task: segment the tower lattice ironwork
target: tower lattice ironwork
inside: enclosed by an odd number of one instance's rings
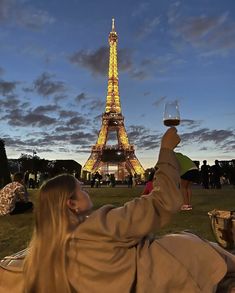
[[[102,124],[98,136],[97,142],[92,148],[90,156],[84,166],[82,170],[93,173],[97,171],[101,173],[109,173],[109,166],[117,165],[116,178],[122,181],[128,173],[134,175],[136,174],[142,177],[144,174],[144,169],[135,155],[134,145],[130,144],[124,124],[124,118],[122,114],[120,100],[118,78],[118,70],[117,47],[118,38],[117,33],[115,30],[114,19],[112,19],[112,29],[109,35],[109,46],[110,44],[109,59],[108,84],[106,102],[105,111],[102,116]],[[110,132],[116,132],[117,141],[117,145],[107,145],[107,142]]]

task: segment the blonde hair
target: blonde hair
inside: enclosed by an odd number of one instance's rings
[[[66,250],[71,232],[73,228],[71,219],[72,213],[67,205],[67,200],[70,198],[74,198],[77,181],[72,175],[64,174],[53,178],[48,181],[40,188],[39,199],[39,205],[36,214],[36,223],[33,236],[29,246],[29,252],[24,264],[25,284],[25,293],[43,293],[47,292],[66,293],[70,293],[71,292],[66,272]]]

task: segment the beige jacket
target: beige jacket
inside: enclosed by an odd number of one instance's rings
[[[68,253],[69,262],[68,271],[68,278],[75,292],[87,293],[85,292],[99,293],[103,292],[122,293],[134,292],[141,293],[149,293],[153,292],[164,293],[196,293],[200,292],[209,293],[214,291],[216,285],[226,273],[227,268],[224,260],[209,243],[191,234],[179,234],[169,235],[157,240],[152,241],[144,237],[163,226],[170,220],[172,213],[177,212],[182,203],[182,197],[179,188],[179,176],[177,162],[173,151],[162,149],[160,153],[158,164],[159,168],[155,175],[154,182],[154,189],[148,197],[137,198],[127,203],[122,207],[117,208],[107,205],[95,211],[77,228],[72,237]],[[233,258],[233,266],[235,263],[235,258]]]
[[[74,292],[87,293],[127,293],[131,292],[144,293],[187,293],[213,293],[216,285],[224,276],[228,268],[235,271],[235,257],[229,254],[225,255],[223,250],[219,253],[209,243],[191,234],[176,234],[168,235],[159,239],[150,240],[145,236],[166,224],[170,220],[172,213],[177,212],[183,202],[179,188],[179,176],[177,162],[174,154],[171,150],[162,149],[159,156],[158,167],[154,180],[154,189],[148,197],[137,198],[118,208],[107,205],[93,212],[77,227],[72,236],[68,249],[68,278]],[[0,278],[0,293],[9,291],[3,291]],[[22,292],[19,284],[18,290],[10,292]]]

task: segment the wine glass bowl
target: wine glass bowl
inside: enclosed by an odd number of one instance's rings
[[[168,127],[175,126],[176,126],[180,124],[180,115],[178,103],[177,101],[172,101],[170,102],[166,102],[165,104],[164,113],[163,122],[165,126],[170,126]]]

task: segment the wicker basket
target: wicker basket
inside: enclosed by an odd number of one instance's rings
[[[217,242],[224,248],[227,249],[231,249],[235,248],[235,211],[230,211],[216,210],[216,209],[209,212],[208,213],[210,219],[212,230]]]

